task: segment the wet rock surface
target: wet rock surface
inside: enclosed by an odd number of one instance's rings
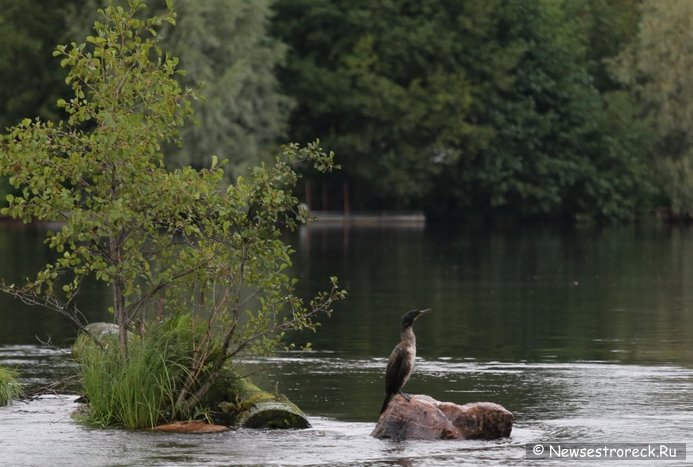
[[[410,402],[400,395],[396,395],[390,402],[387,408],[380,417],[376,426],[370,435],[376,438],[400,440],[411,439],[433,440],[450,439],[496,439],[510,436],[513,420],[513,414],[500,405],[488,402],[478,402],[461,405],[449,402],[440,402],[427,395],[412,395]]]

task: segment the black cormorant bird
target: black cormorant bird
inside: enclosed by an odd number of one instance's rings
[[[384,412],[393,396],[398,393],[409,401],[412,397],[400,390],[406,383],[412,372],[416,355],[416,339],[413,330],[413,325],[415,320],[430,309],[423,310],[412,310],[406,313],[402,318],[401,339],[399,344],[394,348],[389,357],[385,379],[385,389],[386,395],[380,413]]]

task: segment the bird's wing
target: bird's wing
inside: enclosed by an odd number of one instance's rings
[[[399,368],[401,367],[402,356],[401,353],[397,352],[397,346],[391,354],[388,360],[385,379],[386,386],[385,391],[388,394],[392,394],[396,393],[399,388],[397,385]]]
[[[386,371],[386,394],[394,394],[399,390],[411,370],[411,364],[406,357],[405,353],[399,344],[397,345],[390,355]]]

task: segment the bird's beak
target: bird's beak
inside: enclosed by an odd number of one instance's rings
[[[430,308],[426,308],[428,309],[419,310],[418,314],[416,318],[417,318],[426,313],[432,310]]]

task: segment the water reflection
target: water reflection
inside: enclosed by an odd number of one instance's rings
[[[25,305],[11,296],[0,293],[0,345],[36,344],[40,342],[50,345],[63,346],[69,345],[75,339],[76,329],[69,321],[57,313],[40,308]],[[38,226],[13,223],[0,223],[0,276],[9,283],[24,284],[28,278],[34,278],[45,264],[54,259],[54,254],[44,243],[47,226]],[[100,321],[112,319],[106,311],[109,305],[107,289],[101,284],[89,280],[81,290],[80,307],[90,321]]]
[[[528,228],[518,231],[498,230],[490,231],[435,229],[352,229],[347,231],[311,227],[310,242],[298,243],[295,268],[307,293],[320,289],[318,279],[336,273],[350,292],[349,298],[312,341],[325,349],[335,349],[362,355],[384,355],[396,340],[398,317],[407,309],[431,306],[435,311],[416,324],[421,353],[434,357],[452,356],[494,360],[589,360],[693,363],[693,351],[688,344],[693,336],[693,298],[687,285],[693,282],[693,232],[659,228],[613,228],[602,230],[571,230]]]

